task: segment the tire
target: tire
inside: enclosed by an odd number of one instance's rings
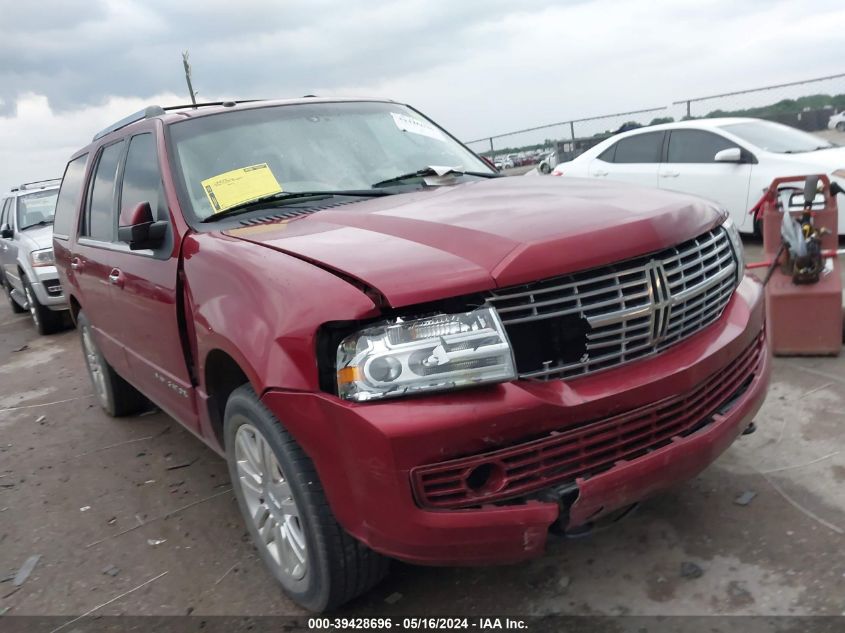
[[[845,132],[845,122],[838,122],[836,125],[836,129],[840,132]]]
[[[60,329],[63,324],[61,312],[55,312],[40,304],[27,278],[22,276],[21,278],[27,303],[27,308],[31,316],[34,325],[39,334],[44,335],[52,334]]]
[[[79,330],[87,368],[94,392],[100,406],[112,417],[121,417],[141,412],[147,408],[148,402],[144,396],[115,372],[102,355],[96,344],[91,326],[84,312],[80,311],[77,317],[77,326]]]
[[[228,466],[238,504],[258,553],[287,596],[299,605],[314,612],[331,610],[371,589],[387,574],[389,561],[346,533],[331,512],[313,463],[276,418],[260,401],[248,383],[233,391],[227,402],[224,419],[224,437]]]
[[[543,162],[545,163],[541,163],[538,169],[542,174],[547,175],[552,172],[551,166],[547,163]]]
[[[763,237],[763,228],[762,221],[758,218],[754,218],[753,223],[753,236],[757,239],[762,241]]]
[[[2,280],[2,286],[4,287],[12,312],[16,314],[20,314],[26,312],[26,309],[18,304],[11,296],[12,287],[10,283],[4,277]]]

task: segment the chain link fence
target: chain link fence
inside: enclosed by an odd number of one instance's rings
[[[611,114],[587,117],[532,127],[468,141],[467,145],[478,153],[501,162],[506,167],[534,164],[544,155],[554,151],[557,163],[569,160],[610,135],[638,127],[695,118],[735,116],[754,117],[777,121],[811,132],[826,130],[832,115],[845,110],[845,73],[822,77],[676,101],[668,106],[643,109]]]

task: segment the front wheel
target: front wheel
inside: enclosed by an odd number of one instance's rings
[[[845,132],[845,122],[838,122],[836,125],[836,129],[840,132]]]
[[[233,391],[226,405],[224,427],[226,455],[235,494],[247,527],[260,556],[287,595],[300,606],[318,612],[332,609],[367,591],[380,581],[387,572],[388,560],[359,542],[344,531],[331,512],[313,463],[275,417],[263,404],[248,384]]]
[[[27,278],[22,278],[27,306],[29,311],[34,325],[39,334],[44,335],[53,333],[60,329],[62,322],[62,314],[59,312],[55,312],[40,304],[30,283]]]

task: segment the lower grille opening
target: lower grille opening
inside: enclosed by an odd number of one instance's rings
[[[708,426],[716,417],[730,411],[747,391],[758,374],[765,351],[765,338],[762,332],[753,343],[728,365],[691,391],[632,411],[549,434],[515,446],[416,468],[411,471],[412,486],[418,503],[422,507],[445,509],[468,508],[490,503],[519,503],[551,486],[574,483],[576,479],[589,477],[610,469],[620,461],[635,459],[669,444],[675,437],[686,437]]]

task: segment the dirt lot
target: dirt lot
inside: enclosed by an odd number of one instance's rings
[[[41,556],[32,574],[17,591],[8,579],[0,584],[0,613],[78,615],[148,582],[145,586],[99,609],[97,614],[286,614],[299,612],[276,588],[254,554],[237,511],[223,462],[162,412],[118,421],[109,418],[94,405],[75,330],[44,338],[36,335],[26,316],[13,315],[5,301],[0,306],[0,579],[17,570],[31,555]],[[633,516],[605,531],[584,538],[551,541],[546,557],[530,563],[499,569],[428,569],[396,564],[385,583],[344,610],[344,615],[385,614],[738,614],[844,614],[845,605],[845,358],[776,359],[771,392],[758,418],[759,431],[740,440],[700,477],[642,505]],[[757,494],[746,506],[735,502],[745,491]],[[759,247],[752,247],[749,259],[756,259]]]

